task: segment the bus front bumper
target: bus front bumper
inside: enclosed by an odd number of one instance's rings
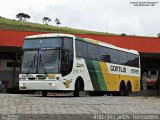
[[[23,80],[19,81],[19,89],[22,90],[59,90],[59,85],[60,81],[25,81],[27,80],[23,81],[21,81]]]

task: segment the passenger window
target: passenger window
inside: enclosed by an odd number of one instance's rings
[[[123,65],[129,65],[128,62],[128,53],[121,51],[120,54],[120,64]]]
[[[128,54],[128,58],[129,60],[128,61],[130,66],[135,67],[139,67],[139,56],[134,54]]]
[[[76,48],[76,56],[82,58],[80,57],[84,58],[87,58],[88,54],[87,56],[87,43],[82,41],[76,40],[75,44]]]
[[[92,60],[99,60],[99,46],[97,45],[92,44],[88,43],[88,58]]]
[[[119,64],[119,51],[112,49],[110,50],[111,62],[112,63]]]
[[[100,61],[107,62],[111,62],[110,57],[110,48],[100,47]]]

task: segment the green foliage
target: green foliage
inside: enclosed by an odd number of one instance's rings
[[[121,36],[128,36],[124,33],[122,33]]]
[[[16,19],[17,18],[21,21],[27,21],[25,20],[30,19],[30,16],[27,14],[23,13],[19,13],[16,15]]]
[[[0,29],[3,30],[17,30],[30,31],[45,32],[49,32],[64,33],[69,33],[73,34],[71,33],[78,34],[90,34],[105,35],[117,35],[115,34],[111,34],[103,32],[90,31],[86,30],[81,30],[68,27],[58,27],[50,25],[39,24],[37,23],[26,22],[22,22],[15,20],[8,19],[1,17],[0,20]]]
[[[59,19],[57,18],[56,17],[55,21],[57,25],[58,28],[58,25],[62,24],[61,23]]]
[[[47,17],[43,17],[42,22],[43,20],[43,23],[47,24],[48,26],[48,24],[51,20],[51,19]]]

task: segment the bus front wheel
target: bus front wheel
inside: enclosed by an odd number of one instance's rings
[[[80,87],[80,81],[78,79],[75,84],[75,91],[73,93],[74,97],[79,97]]]

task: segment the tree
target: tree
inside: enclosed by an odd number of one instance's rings
[[[157,34],[158,38],[160,38],[160,33]]]
[[[51,19],[47,17],[43,17],[42,21],[44,22],[42,23],[48,24],[51,20]]]
[[[24,17],[25,19],[26,22],[26,19],[30,19],[30,16],[27,14],[26,13]]]
[[[62,24],[61,23],[59,19],[57,18],[56,17],[55,21],[57,25],[58,28],[58,25]]]
[[[16,19],[17,18],[21,21],[23,21],[23,19],[25,15],[24,13],[19,13],[16,15]]]
[[[122,33],[121,36],[128,36],[124,33]]]
[[[26,21],[26,19],[30,19],[30,16],[27,14],[23,13],[19,13],[16,15],[16,19],[17,18],[21,21]]]

